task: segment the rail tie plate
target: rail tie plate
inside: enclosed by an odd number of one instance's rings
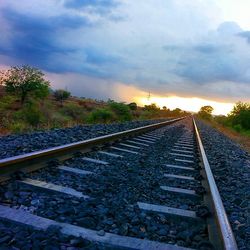
[[[139,136],[136,138],[138,138],[149,141],[154,142],[158,141],[155,139],[151,139],[147,137],[143,136]]]
[[[177,148],[178,148],[190,150],[194,150],[194,147],[190,147],[178,145],[175,145],[172,147]]]
[[[85,157],[81,158],[82,160],[93,163],[99,164],[108,165],[109,163],[105,161],[99,160],[92,158]]]
[[[177,145],[189,147],[194,147],[194,144],[192,143],[186,143],[180,142],[176,142],[175,145]]]
[[[127,144],[125,143],[119,143],[119,145],[132,148],[136,149],[140,149],[141,147],[136,146]]]
[[[57,185],[50,183],[45,182],[31,179],[27,178],[26,179],[19,181],[18,182],[23,184],[33,186],[37,188],[40,188],[45,190],[57,192],[66,194],[80,198],[82,198],[86,199],[90,198],[89,196],[85,195],[84,194],[80,192],[75,190],[75,189],[63,186]]]
[[[119,158],[123,158],[125,156],[121,155],[120,155],[108,152],[104,151],[98,151],[98,153],[113,157]]]
[[[161,189],[165,191],[173,192],[183,194],[185,194],[197,196],[196,192],[193,190],[178,188],[167,186],[160,186]]]
[[[136,154],[140,154],[138,152],[130,150],[125,149],[112,146],[109,148],[116,150],[128,153]]]
[[[127,140],[127,142],[132,143],[138,145],[144,146],[148,147],[150,145],[143,143],[138,142],[131,140]]]
[[[144,139],[136,138],[134,138],[132,139],[140,142],[144,142],[154,144],[155,142]]]
[[[168,174],[164,174],[164,177],[171,178],[181,179],[186,180],[193,180],[191,181],[195,180],[194,177],[186,176],[182,175]]]
[[[58,169],[60,170],[69,172],[82,175],[94,174],[93,172],[80,169],[76,168],[69,167],[65,166],[59,166]]]
[[[155,139],[159,139],[163,136],[159,135],[161,136],[155,136],[147,134],[143,135],[149,138]]]
[[[181,159],[176,158],[175,161],[177,161],[187,163],[193,163],[195,162],[191,160]]]
[[[185,170],[195,171],[195,169],[191,167],[180,166],[178,165],[166,164],[165,166],[170,168],[174,168],[178,169]]]
[[[172,149],[172,151],[177,152],[189,154],[192,154],[193,152],[194,151],[190,151],[178,149]]]
[[[196,213],[197,212],[188,210],[173,208],[174,207],[169,207],[160,205],[150,204],[149,203],[137,202],[137,206],[138,205],[140,209],[149,211],[163,213],[180,216],[192,218],[194,219],[198,219],[198,216],[197,218]]]
[[[177,153],[170,153],[170,155],[178,156],[190,158],[194,158],[194,156],[193,155],[189,155]]]
[[[142,137],[146,139],[153,140],[151,141],[155,141],[161,138],[159,137],[155,137],[144,135],[139,136]]]

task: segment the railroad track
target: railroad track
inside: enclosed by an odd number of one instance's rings
[[[76,237],[80,237],[95,243],[97,249],[128,249],[171,249],[175,250],[188,249],[238,249],[204,150],[195,121],[190,117],[185,117],[113,134],[50,149],[0,160],[0,179],[1,183],[0,196],[0,220],[27,226],[45,231],[52,227],[56,227],[61,234]]]

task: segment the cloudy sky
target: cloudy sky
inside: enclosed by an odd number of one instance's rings
[[[215,102],[223,109],[239,100],[250,102],[250,0],[103,0],[0,0],[0,67],[4,68],[13,65],[19,65],[28,64],[43,69],[54,88],[66,88],[75,95],[103,99],[110,98],[123,101],[146,100],[147,93],[151,92],[151,98],[161,105],[186,107],[193,102],[205,104]],[[170,101],[174,96],[176,101]]]

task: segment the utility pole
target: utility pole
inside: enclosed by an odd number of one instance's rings
[[[151,94],[149,91],[147,98],[148,102],[149,100],[150,102]]]

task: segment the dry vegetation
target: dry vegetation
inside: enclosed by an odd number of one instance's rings
[[[137,107],[136,103],[124,104],[126,103],[120,103],[110,100],[106,102],[97,100],[74,97],[71,96],[61,102],[55,96],[53,91],[46,98],[38,99],[30,97],[23,105],[17,95],[5,93],[4,87],[0,87],[0,114],[1,118],[0,123],[0,135],[3,135],[11,133],[19,133],[37,130],[45,130],[55,128],[70,127],[81,124],[107,123],[128,121],[133,120],[139,120],[175,117],[187,114],[179,109],[171,111],[167,109],[161,110],[154,104],[143,107]]]

